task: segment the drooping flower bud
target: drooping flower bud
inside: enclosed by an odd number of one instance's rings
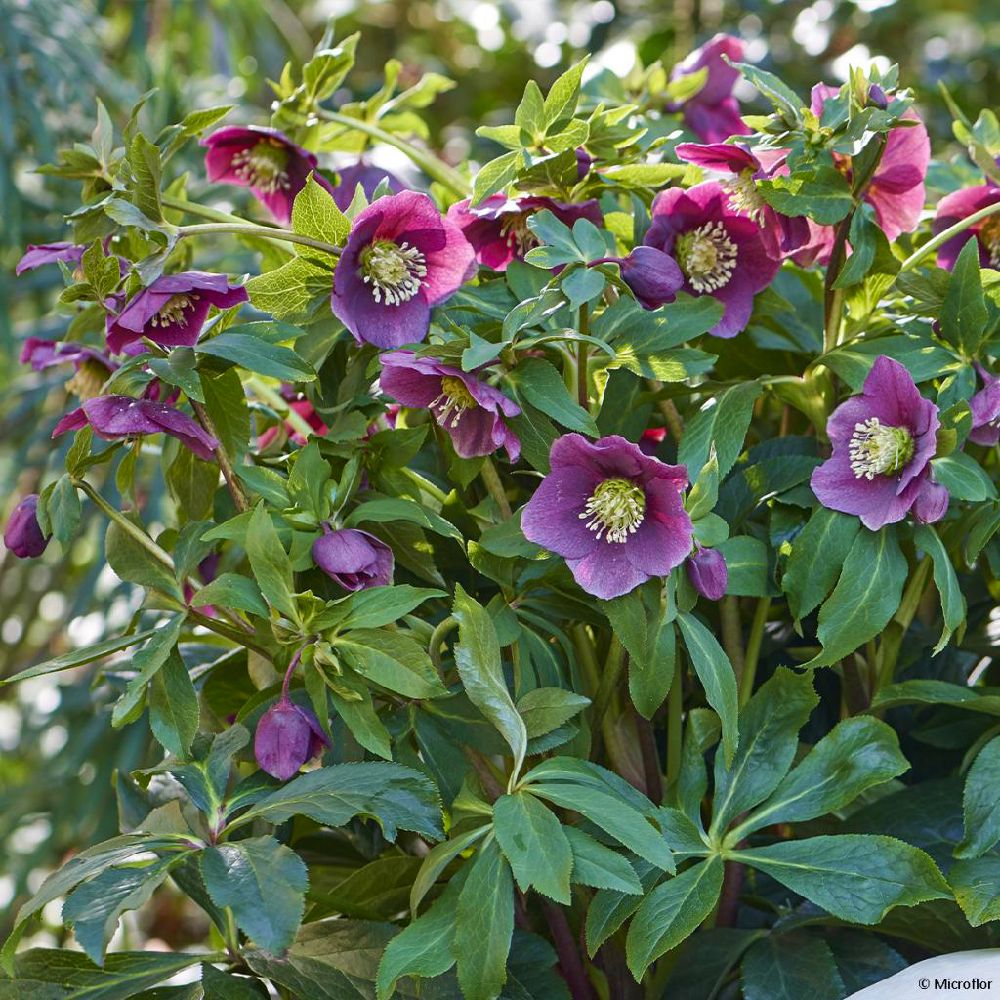
[[[661,250],[648,246],[638,246],[626,257],[620,260],[619,264],[622,278],[632,291],[640,304],[645,308],[651,310],[673,301],[684,284],[684,275],[674,258]]]
[[[37,518],[37,508],[40,497],[36,494],[30,494],[20,501],[10,517],[4,532],[4,545],[19,558],[33,558],[42,554],[50,540],[42,531]]]
[[[717,601],[724,596],[728,583],[728,569],[724,556],[718,550],[709,548],[700,548],[686,559],[685,567],[689,580],[699,594],[710,600]]]
[[[316,565],[341,586],[350,591],[356,591],[373,587],[390,585],[393,579],[394,559],[391,548],[370,533],[355,529],[331,530],[328,525],[324,525],[324,534],[314,542],[312,553]]]
[[[281,780],[286,780],[298,772],[302,765],[322,752],[329,742],[314,714],[309,710],[299,706],[283,695],[281,699],[263,714],[257,726],[254,744],[255,757],[260,767],[268,773]]]

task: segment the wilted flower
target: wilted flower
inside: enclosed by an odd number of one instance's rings
[[[351,166],[337,170],[338,183],[329,186],[334,201],[341,211],[345,211],[350,207],[356,192],[357,185],[360,184],[366,198],[370,200],[375,191],[383,180],[387,181],[390,193],[397,193],[404,189],[404,184],[390,172],[360,160]]]
[[[328,524],[323,525],[324,534],[315,541],[312,548],[313,559],[317,566],[347,591],[355,591],[392,584],[394,560],[392,549],[378,538],[364,531],[356,529],[344,529],[332,530]]]
[[[39,499],[38,494],[30,494],[22,499],[11,514],[4,532],[4,546],[19,558],[33,558],[42,554],[48,544],[49,538],[43,534],[37,518],[37,510]]]
[[[683,288],[686,279],[677,262],[668,254],[651,246],[640,245],[634,248],[626,257],[618,259],[622,280],[628,285],[638,301],[645,309],[652,310],[675,300],[677,292]]]
[[[194,271],[160,276],[130,300],[118,314],[108,317],[106,326],[107,342],[110,350],[117,354],[144,337],[164,346],[192,346],[196,343],[210,308],[226,309],[247,301],[248,295],[245,287],[232,285],[226,275]]]
[[[290,220],[294,199],[305,185],[310,173],[316,171],[317,161],[315,155],[290,141],[283,133],[272,128],[253,126],[225,126],[200,141],[207,148],[206,168],[209,181],[229,183],[249,188],[255,197],[266,207],[277,222],[287,224]],[[316,172],[316,181],[329,188],[328,183]]]
[[[61,261],[75,268],[82,260],[86,247],[68,242],[57,242],[57,243],[38,245],[29,245],[16,266],[15,270],[16,276],[44,265]]]
[[[369,342],[383,350],[421,341],[428,333],[431,308],[447,299],[474,273],[474,252],[456,225],[441,216],[427,194],[405,191],[378,199],[354,219],[351,234],[335,268],[332,310],[359,342]]]
[[[724,304],[725,310],[721,319],[710,332],[719,337],[732,337],[745,328],[752,312],[754,296],[771,282],[780,264],[768,251],[768,246],[757,223],[729,208],[727,191],[717,182],[706,182],[685,190],[672,188],[660,192],[653,201],[652,222],[644,240],[644,244],[657,248],[675,259],[685,277],[684,290],[695,296],[711,295]]]
[[[668,110],[681,111],[685,125],[704,142],[713,143],[722,142],[733,135],[746,135],[752,131],[742,121],[738,102],[732,93],[740,72],[724,60],[723,55],[734,62],[743,61],[744,49],[742,40],[733,36],[719,33],[692,53],[672,70],[671,79],[675,80],[705,70],[706,74],[705,82],[698,92],[682,103],[670,106]]]
[[[981,366],[976,364],[984,387],[974,394],[969,402],[972,413],[973,425],[968,437],[975,443],[987,446],[995,446],[1000,440],[1000,379],[992,375]]]
[[[931,523],[944,515],[949,500],[946,488],[931,481],[930,462],[935,453],[939,422],[937,405],[921,396],[910,374],[898,361],[879,355],[865,381],[862,394],[843,402],[830,416],[826,429],[833,447],[833,456],[813,472],[811,482],[813,491],[824,507],[859,516],[863,524],[872,530],[902,520],[911,509],[918,520]]]
[[[692,547],[692,526],[681,497],[688,481],[686,467],[668,465],[644,454],[638,446],[617,435],[591,442],[579,434],[567,434],[555,440],[550,455],[551,470],[522,511],[522,531],[528,539],[564,557],[578,584],[587,592],[604,600],[624,595],[651,577],[667,575],[687,557]]]
[[[676,147],[675,152],[680,159],[710,170],[732,175],[720,182],[728,194],[730,208],[757,222],[773,257],[784,257],[797,250],[808,241],[810,233],[808,220],[803,216],[791,217],[780,214],[767,204],[757,188],[757,181],[768,177],[784,161],[783,157],[766,168],[759,158],[747,149],[736,144],[716,144],[702,145],[684,142]]]
[[[520,259],[539,242],[527,225],[527,220],[536,212],[547,209],[565,225],[571,227],[579,219],[586,219],[598,226],[604,221],[597,201],[593,199],[577,204],[559,202],[547,197],[535,196],[509,198],[501,194],[494,194],[471,208],[468,198],[449,207],[447,218],[459,227],[474,249],[478,263],[499,272],[505,271],[511,260]]]
[[[210,462],[219,443],[190,417],[172,406],[148,399],[140,399],[119,395],[108,395],[86,400],[80,407],[70,412],[59,421],[51,436],[56,437],[70,430],[77,430],[89,423],[98,435],[108,440],[130,438],[148,434],[165,433],[176,438],[198,457]]]
[[[986,218],[953,236],[937,249],[937,266],[950,271],[968,240],[974,238],[978,240],[980,267],[1000,269],[1000,213]],[[945,196],[938,204],[934,225],[935,235],[945,230],[983,209],[1000,202],[1000,186],[988,182],[982,185],[961,189]]]
[[[520,441],[504,420],[521,414],[520,408],[502,392],[471,374],[427,357],[418,357],[411,352],[401,351],[382,355],[381,389],[405,406],[427,408],[433,413],[437,423],[449,433],[457,454],[464,459],[493,454],[500,446],[506,449],[511,462],[516,462],[520,453]]]
[[[691,584],[700,595],[714,601],[720,600],[724,596],[728,583],[728,569],[725,558],[722,553],[715,549],[699,547],[685,560],[685,568]]]

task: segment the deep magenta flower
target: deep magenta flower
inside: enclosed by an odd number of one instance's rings
[[[29,336],[24,342],[20,356],[21,363],[30,365],[33,370],[38,371],[65,364],[73,364],[75,375],[65,384],[68,390],[85,399],[97,396],[110,375],[116,368],[112,361],[102,352],[81,343],[52,341]]]
[[[18,275],[45,265],[61,261],[75,268],[81,263],[86,247],[68,242],[58,242],[53,244],[29,245],[16,266],[15,273]]]
[[[686,573],[692,585],[700,595],[714,601],[720,600],[725,594],[728,583],[728,566],[722,553],[715,549],[698,547],[685,562]]]
[[[946,488],[931,481],[930,462],[936,452],[936,437],[939,426],[938,409],[934,403],[922,397],[907,369],[897,361],[879,355],[865,381],[862,393],[840,404],[830,417],[826,427],[834,455],[813,472],[810,485],[824,507],[859,516],[863,524],[872,530],[902,520],[911,509],[919,521],[931,522],[942,518],[949,502]]]
[[[689,555],[692,545],[692,524],[683,504],[683,492],[688,482],[686,467],[668,465],[644,454],[638,446],[617,435],[591,442],[579,434],[567,434],[555,440],[550,453],[551,470],[523,509],[521,524],[526,538],[564,557],[580,587],[602,600],[624,595],[651,577],[665,576]]]
[[[405,191],[379,199],[355,217],[347,243],[335,269],[332,309],[359,342],[368,342],[383,350],[421,341],[428,333],[431,308],[448,299],[475,271],[473,250],[456,225],[440,215],[430,198],[422,193]]]
[[[128,396],[111,395],[85,400],[80,407],[61,418],[51,436],[56,437],[70,430],[77,430],[89,423],[98,435],[108,440],[116,440],[150,434],[165,433],[174,437],[197,456],[211,462],[218,442],[190,417],[175,407],[148,399],[136,399]]]
[[[160,276],[125,304],[119,314],[107,316],[106,331],[108,347],[113,353],[120,353],[145,337],[163,346],[193,346],[197,341],[211,306],[225,309],[248,301],[248,294],[244,287],[231,284],[227,275],[193,271]]]
[[[42,531],[37,518],[38,494],[31,494],[24,497],[15,508],[10,517],[4,532],[4,546],[18,558],[34,558],[42,554],[48,544],[49,538]]]
[[[767,204],[757,189],[757,181],[768,178],[784,161],[784,155],[767,168],[750,150],[736,144],[707,144],[682,143],[674,150],[679,159],[701,166],[705,169],[731,175],[720,182],[728,194],[730,208],[757,222],[772,256],[783,258],[798,250],[810,239],[808,220],[803,216],[791,217],[780,214]]]
[[[292,702],[283,690],[281,699],[264,713],[257,725],[254,742],[254,753],[258,764],[266,772],[283,781],[292,777],[309,760],[319,755],[330,743],[313,712]]]
[[[686,127],[704,142],[713,143],[722,142],[733,135],[745,135],[753,131],[742,122],[738,100],[732,94],[740,72],[724,60],[723,55],[734,62],[743,61],[744,47],[742,40],[733,36],[719,33],[674,68],[671,75],[672,80],[693,74],[705,68],[707,74],[705,82],[699,91],[683,103],[670,106],[668,110],[681,112]]]
[[[527,220],[536,212],[547,209],[569,228],[579,219],[587,219],[599,227],[603,222],[603,216],[597,201],[592,199],[578,204],[559,202],[547,197],[535,196],[509,198],[500,193],[486,198],[475,207],[471,207],[468,198],[449,207],[447,218],[458,226],[473,247],[479,263],[498,272],[505,271],[511,260],[522,259],[529,250],[538,245],[538,241],[527,225]]]
[[[985,268],[1000,269],[1000,214],[990,216],[971,226],[946,241],[937,251],[937,265],[951,271],[960,253],[969,239],[976,238],[979,245],[980,267]],[[947,195],[939,202],[934,223],[934,234],[940,233],[975,213],[1000,201],[1000,187],[988,182],[982,185],[959,190]]]
[[[481,380],[475,375],[447,365],[428,357],[419,357],[408,351],[399,351],[382,355],[381,389],[405,406],[427,408],[432,412],[438,424],[448,432],[458,455],[464,459],[489,455],[502,447],[506,449],[511,462],[516,462],[520,453],[520,441],[504,420],[521,414],[520,408],[499,390]]]
[[[388,170],[360,161],[353,165],[337,170],[338,181],[329,187],[334,201],[341,211],[346,211],[351,204],[356,192],[357,184],[361,185],[365,197],[369,200],[381,182],[386,179],[391,193],[398,193],[404,189],[403,183]]]
[[[393,579],[394,556],[391,548],[375,536],[358,529],[346,529],[332,530],[328,524],[323,524],[324,533],[313,543],[312,556],[317,566],[346,590],[354,591],[390,585]]]
[[[984,387],[976,392],[969,401],[972,413],[973,425],[968,438],[975,443],[987,446],[995,446],[1000,440],[1000,379],[992,375],[981,366],[976,364]]]
[[[720,337],[733,337],[745,328],[752,312],[754,296],[771,282],[780,264],[769,252],[768,244],[756,222],[733,211],[728,202],[728,194],[720,184],[710,181],[685,190],[672,188],[660,192],[653,201],[652,222],[644,240],[645,244],[657,248],[675,259],[685,277],[684,290],[695,296],[712,295],[726,307],[722,318],[709,332]]]
[[[294,199],[304,186],[310,173],[316,171],[317,160],[315,155],[292,142],[281,132],[272,128],[253,126],[225,126],[200,141],[206,148],[206,168],[209,181],[229,183],[249,188],[253,194],[268,210],[278,223],[287,224],[290,220]],[[317,171],[314,178],[326,188],[330,186]]]
[[[636,247],[624,258],[618,259],[622,280],[627,284],[639,303],[648,311],[675,300],[677,292],[683,288],[686,279],[678,264],[669,254],[650,246],[641,245]]]

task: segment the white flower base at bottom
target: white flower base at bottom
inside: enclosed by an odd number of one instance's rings
[[[920,1000],[924,997],[952,1000],[1000,1000],[1000,949],[986,949],[942,955],[920,962],[883,981],[852,994],[847,1000]]]

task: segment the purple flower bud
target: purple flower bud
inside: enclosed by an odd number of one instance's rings
[[[584,147],[576,147],[575,153],[577,168],[577,179],[580,180],[587,176],[595,160]]]
[[[345,589],[355,591],[391,584],[393,579],[394,557],[391,549],[382,541],[369,533],[355,529],[331,530],[324,524],[324,534],[315,541],[312,550],[313,559],[318,567]]]
[[[684,286],[685,277],[677,263],[669,254],[650,246],[637,246],[619,264],[622,278],[632,291],[638,301],[645,309],[652,310],[675,300],[677,292]]]
[[[728,569],[724,556],[718,550],[709,548],[700,548],[686,560],[685,566],[689,580],[699,594],[713,601],[721,599],[725,594],[728,582]]]
[[[889,99],[884,90],[876,84],[872,84],[869,88],[868,93],[868,103],[874,105],[883,110],[887,108],[889,103]]]
[[[949,494],[947,488],[941,484],[925,479],[917,495],[912,508],[912,513],[917,521],[925,524],[934,523],[944,517],[949,504]]]
[[[306,761],[318,755],[329,742],[314,714],[284,696],[261,717],[255,733],[254,752],[259,766],[268,773],[281,780],[286,780],[294,775]]]
[[[20,501],[11,516],[4,532],[4,545],[19,558],[33,558],[42,554],[50,540],[43,534],[37,518],[37,509],[39,498],[38,494],[30,494]]]

